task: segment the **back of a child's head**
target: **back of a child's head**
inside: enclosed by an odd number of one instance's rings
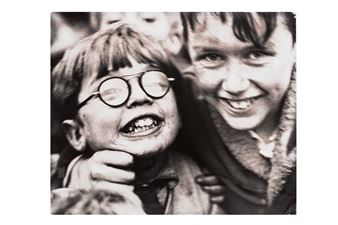
[[[114,214],[144,214],[141,202],[137,196],[132,193],[125,193],[121,191],[95,190],[74,189],[66,188],[57,189],[52,192],[51,199],[51,213],[54,214],[105,214],[109,215]]]

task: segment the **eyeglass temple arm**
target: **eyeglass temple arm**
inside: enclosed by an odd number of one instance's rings
[[[93,93],[78,105],[77,110],[78,110],[83,107],[86,103],[94,97],[100,93],[97,91]]]

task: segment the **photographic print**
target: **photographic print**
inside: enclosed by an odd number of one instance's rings
[[[291,12],[51,12],[51,214],[130,214],[134,215],[151,214],[189,215],[214,214],[296,214],[296,15]]]

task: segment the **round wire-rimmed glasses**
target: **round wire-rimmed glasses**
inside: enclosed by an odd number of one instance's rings
[[[142,72],[136,74],[119,76],[120,77],[110,77],[102,81],[99,86],[97,91],[93,93],[79,104],[77,108],[78,110],[86,104],[92,99],[97,96],[99,96],[100,100],[107,105],[113,107],[118,107],[122,105],[127,102],[130,96],[131,92],[131,87],[128,81],[133,77],[137,77],[139,85],[146,95],[154,99],[159,99],[166,95],[170,88],[170,82],[175,80],[175,78],[167,77],[166,74],[159,70],[150,70]],[[126,79],[127,76],[130,79]]]

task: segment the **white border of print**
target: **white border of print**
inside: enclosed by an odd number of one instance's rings
[[[144,224],[154,223],[167,224],[179,223],[196,224],[297,224],[314,223],[329,224],[335,220],[337,199],[336,160],[338,158],[335,137],[337,122],[337,100],[333,99],[337,94],[337,71],[332,68],[336,64],[337,54],[337,35],[335,12],[332,4],[316,1],[304,1],[284,0],[246,1],[236,0],[232,1],[206,0],[197,2],[190,0],[173,0],[165,1],[151,0],[119,1],[99,0],[91,1],[75,0],[36,1],[13,0],[1,3],[1,52],[1,135],[2,145],[1,170],[1,220],[18,224],[29,223],[64,224],[99,224],[103,223]],[[50,118],[50,14],[54,11],[294,11],[297,15],[297,100],[298,130],[297,143],[298,147],[297,160],[297,216],[169,216],[165,218],[154,216],[53,216],[49,214],[49,186]]]

